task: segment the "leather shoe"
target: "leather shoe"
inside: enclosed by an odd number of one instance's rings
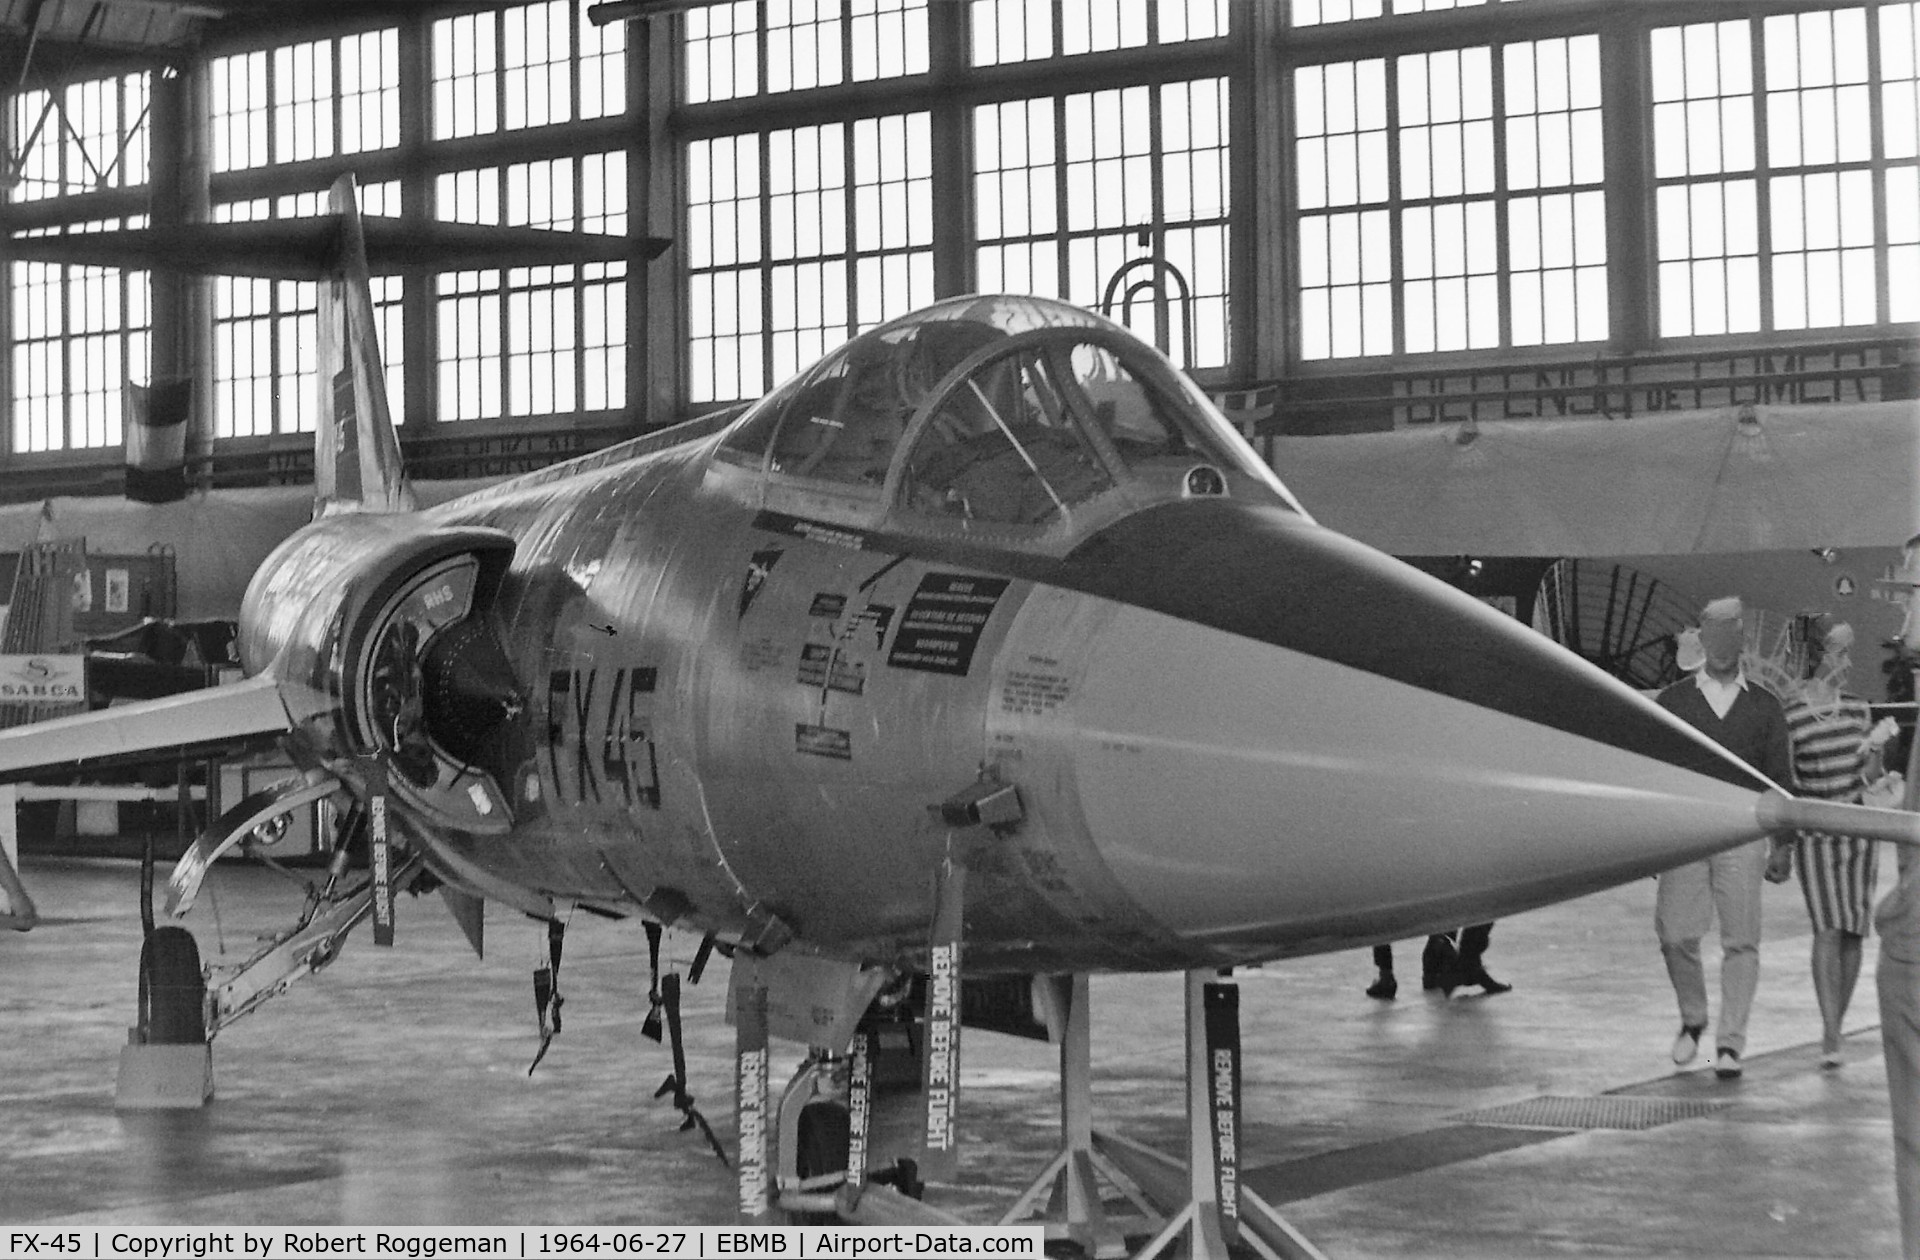
[[[1470,974],[1459,977],[1458,982],[1461,987],[1476,986],[1480,987],[1485,995],[1493,995],[1511,992],[1513,985],[1498,981],[1491,976],[1481,967]]]
[[[1451,940],[1443,934],[1429,937],[1422,951],[1422,988],[1427,991],[1439,989],[1449,994],[1460,983],[1454,975],[1457,965],[1457,951]]]
[[[1743,1068],[1740,1058],[1740,1052],[1726,1047],[1720,1047],[1717,1052],[1714,1067],[1715,1076],[1724,1080],[1738,1079],[1742,1074]]]
[[[1705,1025],[1684,1025],[1674,1040],[1671,1053],[1672,1061],[1678,1066],[1683,1066],[1691,1062],[1698,1053],[1700,1037],[1704,1033]]]
[[[1391,973],[1383,973],[1364,991],[1368,997],[1383,1000],[1393,1000],[1397,993],[1397,980]]]

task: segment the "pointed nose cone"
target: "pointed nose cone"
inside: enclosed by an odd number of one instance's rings
[[[1089,832],[1113,873],[1153,918],[1182,937],[1239,959],[1338,948],[1390,931],[1411,933],[1485,920],[1659,871],[1765,834],[1755,804],[1770,782],[1652,703],[1509,618],[1387,557],[1277,511],[1186,503],[1130,518],[1069,559],[1072,586],[1125,604],[1094,641],[1076,711],[1075,777]]]

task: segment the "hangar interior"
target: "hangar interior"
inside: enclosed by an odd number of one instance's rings
[[[858,331],[953,294],[1002,291],[1062,298],[1109,314],[1165,349],[1278,464],[1273,440],[1529,419],[1630,418],[1765,405],[1874,404],[1911,398],[1920,242],[1913,9],[1905,4],[1324,0],[1286,5],[1219,0],[665,4],[17,3],[5,15],[9,178],[0,211],[12,236],[318,213],[329,182],[352,172],[368,211],[406,221],[566,228],[672,242],[658,260],[490,269],[478,256],[374,279],[392,410],[415,477],[458,480],[517,473],[756,398]],[[313,283],[15,260],[4,273],[0,498],[17,503],[120,492],[128,402],[185,409],[182,488],[296,487],[311,478]],[[1627,586],[1604,565],[1589,576],[1585,654],[1630,675],[1632,624],[1608,608],[1707,598],[1714,576],[1662,570]],[[1395,537],[1393,547],[1480,593],[1531,604],[1547,561],[1467,564],[1462,544]],[[1836,575],[1775,570],[1781,617],[1802,611]],[[1890,567],[1883,549],[1848,572],[1864,602]],[[1886,603],[1868,610],[1876,639],[1898,626]],[[1657,550],[1716,550],[1695,532]],[[1590,541],[1600,556],[1656,550]]]
[[[588,4],[17,3],[7,13],[9,234],[311,214],[334,176],[352,171],[372,214],[669,237],[677,247],[653,267],[462,269],[383,281],[378,293],[394,413],[425,476],[498,475],[761,395],[849,335],[942,297],[972,292],[1036,293],[1104,310],[1148,335],[1262,434],[1350,433],[1442,420],[1624,416],[1752,402],[1862,402],[1913,396],[1910,339],[1920,301],[1898,278],[1917,263],[1914,15],[1907,4],[1311,1],[1290,5],[1183,0],[1112,6],[1046,0],[605,6],[598,25]],[[140,272],[14,263],[4,310],[10,497],[112,488],[126,382],[192,381],[194,483],[236,487],[296,480],[315,401],[300,379],[311,289],[235,276],[200,285]]]
[[[1438,434],[1464,459],[1569,424],[1736,425],[1725,447],[1752,455],[1772,423],[1818,408],[1811,444],[1844,446],[1849,423],[1913,431],[1920,415],[1920,4],[1912,0],[566,0],[397,3],[363,0],[5,0],[0,5],[4,232],[9,239],[315,215],[338,176],[354,175],[365,213],[411,222],[570,229],[629,239],[625,261],[492,267],[486,251],[372,279],[388,396],[409,471],[448,493],[750,404],[855,334],[945,297],[998,292],[1056,298],[1108,314],[1183,367],[1318,515],[1301,442]],[[249,564],[303,519],[315,470],[317,285],[301,280],[11,259],[0,272],[0,526],[18,625],[29,600],[72,641],[136,629],[148,616],[231,621]],[[1313,1085],[1360,1103],[1293,1115],[1314,1134],[1263,1150],[1291,1170],[1307,1219],[1354,1238],[1364,1254],[1533,1254],[1546,1187],[1499,1197],[1529,1144],[1432,1129],[1433,1116],[1512,1100],[1488,1070],[1580,1095],[1655,1075],[1632,1060],[1525,1068],[1582,1035],[1582,1013],[1564,998],[1538,1023],[1475,1003],[1466,1040],[1452,1002],[1314,1037]],[[1704,597],[1741,587],[1789,641],[1820,611],[1861,624],[1860,685],[1897,704],[1908,675],[1878,666],[1903,613],[1892,579],[1920,508],[1912,437],[1876,461],[1822,462],[1796,484],[1813,500],[1878,493],[1873,524],[1840,539],[1798,528],[1706,553],[1692,524],[1665,547],[1608,533],[1565,550],[1480,548],[1414,521],[1389,549],[1530,621],[1637,686],[1674,677],[1674,637]],[[1688,1246],[1694,1254],[1865,1254],[1895,1234],[1871,1055],[1862,1048],[1839,1116],[1821,1113],[1803,1044],[1777,1037],[1758,1118],[1660,1084],[1751,1144],[1674,1140],[1659,1157],[1739,1171],[1808,1137],[1881,1194],[1782,1223],[1783,1184],[1726,1207],[1742,1224]],[[180,411],[180,451],[151,498],[227,504],[162,539],[107,510],[148,479],[128,435],[164,404]],[[241,1213],[248,1180],[226,1165],[202,1184],[103,1194],[104,1210],[167,1220]],[[1604,521],[1650,456],[1627,446],[1596,455],[1580,510]],[[1590,986],[1656,1038],[1633,990],[1564,955],[1532,985]],[[121,807],[88,825],[48,813],[42,855],[83,831],[171,831],[173,816]],[[1330,1011],[1357,1003],[1360,983],[1322,960],[1287,1000]],[[608,1212],[613,1160],[581,1175],[597,1198],[514,1199],[535,1217]],[[422,1211],[461,1216],[495,1169],[447,1168]],[[1500,1222],[1454,1236],[1432,1222],[1466,1194],[1499,1201]],[[1633,890],[1568,922],[1611,949],[1615,912],[1647,910]],[[408,1210],[393,1196],[354,1182],[328,1220]],[[84,1219],[90,1212],[43,1178],[26,1204],[36,1219]],[[27,552],[52,534],[87,550],[49,559],[52,594],[31,585]],[[1366,1187],[1402,1175],[1390,1220],[1367,1226]],[[1155,1028],[1149,1074],[1169,1073],[1178,1032]],[[1716,1187],[1706,1174],[1670,1185],[1672,1213]],[[1799,957],[1768,953],[1785,1014]],[[1514,934],[1541,952],[1560,948],[1556,928],[1536,920]],[[1728,451],[1715,447],[1689,478],[1712,486]],[[1656,1156],[1619,1145],[1599,1152],[1609,1169]],[[1571,1176],[1560,1149],[1526,1175]],[[1356,1172],[1366,1142],[1394,1173]],[[93,906],[90,872],[57,873]],[[646,1201],[641,1218],[672,1221],[677,1203]],[[5,1008],[28,1012],[36,998],[7,983]],[[48,1147],[72,1117],[46,1105]],[[1594,1246],[1655,1249],[1631,1231]],[[1504,509],[1484,498],[1466,506],[1498,525]],[[1398,1046],[1415,1067],[1385,1067],[1381,1047]],[[1644,1193],[1623,1176],[1607,1204]]]

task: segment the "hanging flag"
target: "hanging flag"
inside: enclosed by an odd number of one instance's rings
[[[128,382],[123,392],[125,467],[124,493],[128,499],[149,503],[173,502],[186,497],[185,446],[192,399],[191,380],[170,380],[143,386]]]

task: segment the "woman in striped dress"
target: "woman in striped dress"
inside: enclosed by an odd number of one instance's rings
[[[1871,921],[1871,902],[1877,876],[1877,845],[1871,840],[1816,832],[1800,832],[1796,855],[1804,897],[1813,929],[1812,976],[1823,1023],[1822,1067],[1839,1067],[1841,1026],[1859,974],[1864,940]],[[1872,721],[1866,702],[1841,690],[1851,663],[1852,629],[1843,623],[1832,627],[1821,642],[1811,675],[1785,707],[1798,791],[1801,796],[1857,803],[1864,784],[1879,776],[1880,750],[1867,744]]]

